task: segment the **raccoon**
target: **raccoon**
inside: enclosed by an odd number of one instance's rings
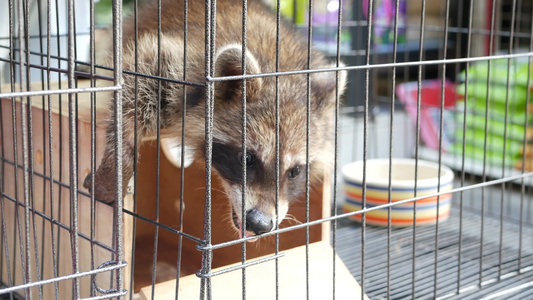
[[[247,236],[261,235],[274,229],[286,216],[290,203],[305,191],[307,163],[309,167],[311,180],[320,180],[325,166],[331,161],[332,120],[336,94],[342,94],[346,81],[346,72],[340,70],[337,75],[334,71],[280,76],[277,88],[274,76],[247,78],[243,90],[243,80],[219,81],[214,84],[214,104],[212,138],[212,166],[231,202],[233,223],[240,233],[244,221]],[[192,86],[140,76],[124,74],[123,91],[123,179],[125,187],[132,176],[135,150],[134,141],[136,134],[138,141],[160,128],[175,135],[177,141],[181,141],[183,102],[186,94],[185,145],[178,145],[194,160],[205,159],[205,103],[207,78],[205,72],[205,3],[201,1],[188,1],[188,33],[186,54],[184,50],[184,0],[161,0],[161,31],[158,38],[158,24],[157,1],[148,1],[138,15],[138,34],[136,50],[133,19],[125,20],[123,34],[123,62],[125,70],[134,70],[137,52],[137,73],[178,80],[182,80],[185,72],[187,81],[201,84]],[[288,71],[332,67],[322,52],[312,50],[309,64],[308,58],[307,39],[284,20],[279,28],[280,46],[278,54],[275,46],[277,34],[276,16],[271,9],[260,1],[248,1],[247,10],[245,67],[243,71],[243,25],[242,2],[227,0],[217,0],[216,5],[216,54],[213,58],[215,76],[271,73],[276,71],[276,56],[279,56],[279,71]],[[95,198],[110,203],[115,201],[115,145],[113,117],[109,123],[104,157],[95,173]],[[275,208],[276,174],[276,89],[279,97],[279,192],[278,215]],[[242,91],[246,92],[246,151],[242,149]],[[242,201],[243,177],[243,162],[246,169],[245,201]],[[88,189],[91,181],[89,175],[83,185]],[[308,121],[308,92],[310,100],[310,112]],[[242,217],[243,206],[246,213],[245,222]],[[158,125],[157,114],[160,106],[160,119]],[[307,158],[307,138],[310,140]],[[307,124],[309,120],[309,133],[307,137]]]

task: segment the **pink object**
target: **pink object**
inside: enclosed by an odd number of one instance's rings
[[[444,101],[444,108],[453,109],[458,98],[456,91],[455,84],[450,81],[446,80],[444,94],[444,99],[441,100],[442,94],[442,80],[428,80],[422,82],[420,93],[421,102],[420,109],[420,134],[423,141],[426,146],[432,149],[439,150],[440,113],[441,101]],[[399,99],[405,106],[406,110],[416,126],[417,114],[418,82],[408,82],[397,85],[396,93]],[[447,151],[453,139],[455,121],[453,115],[445,110],[443,125],[443,139],[442,150]]]

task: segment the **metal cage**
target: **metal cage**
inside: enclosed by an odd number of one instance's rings
[[[0,210],[0,299],[191,299],[354,299],[527,299],[533,292],[533,104],[530,96],[533,91],[533,5],[528,1],[469,0],[413,1],[317,0],[311,1],[263,0],[276,21],[271,25],[277,32],[274,49],[285,43],[279,27],[292,25],[307,43],[307,52],[299,55],[309,60],[313,51],[326,53],[332,63],[330,67],[281,70],[257,74],[217,75],[214,71],[217,52],[217,1],[205,0],[203,81],[191,81],[189,74],[174,78],[140,72],[138,58],[133,69],[123,67],[123,30],[138,32],[138,16],[149,6],[158,20],[152,63],[161,67],[161,17],[165,13],[160,0],[105,1],[65,0],[3,0],[0,4]],[[290,76],[307,76],[307,120],[310,113],[310,76],[329,72],[346,72],[349,76],[344,95],[336,94],[331,133],[333,162],[318,185],[309,178],[310,167],[305,168],[305,193],[292,204],[286,221],[259,236],[238,237],[231,224],[227,196],[213,171],[213,115],[216,84],[260,78],[275,78],[277,84]],[[152,80],[158,87],[158,121],[167,86],[200,87],[205,93],[205,139],[204,160],[186,168],[187,154],[176,147],[185,140],[171,139],[161,129],[143,139],[134,155],[133,180],[123,183],[123,96],[125,75]],[[114,137],[114,205],[105,204],[83,187],[85,178],[96,171],[106,145],[106,125]],[[413,195],[395,199],[393,160],[411,157],[415,163]],[[435,192],[417,195],[417,186],[423,185],[422,166],[427,161],[436,163],[439,174],[449,167],[455,176],[448,188],[439,180]],[[361,161],[362,180],[360,200],[354,201],[342,167],[353,161]],[[171,8],[185,12],[184,32],[173,32],[183,40],[182,65],[190,64],[190,41],[198,37],[190,34],[189,1]],[[385,179],[381,191],[385,200],[375,205],[371,177],[374,159],[382,159]],[[242,13],[242,53],[246,53],[246,41],[259,33],[247,30],[249,3],[259,0],[233,2]],[[268,108],[276,115],[276,173],[280,167],[279,91],[274,106]],[[421,219],[428,198],[437,201],[428,225]],[[99,61],[98,49],[111,44],[108,65]],[[276,176],[276,189],[270,192],[278,210],[281,179]],[[402,210],[410,219],[397,227],[394,213]],[[246,115],[242,113],[242,143],[238,147],[246,149]],[[135,28],[123,28],[123,19],[132,20]],[[310,123],[306,122],[307,143],[309,149]],[[189,102],[199,95],[184,93]],[[246,111],[246,96],[242,97],[242,112]],[[133,54],[140,47],[135,37]],[[240,158],[246,172],[246,156]],[[158,4],[142,7],[148,1]]]

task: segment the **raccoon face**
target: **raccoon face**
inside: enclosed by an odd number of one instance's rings
[[[277,89],[274,77],[269,77],[246,79],[246,150],[242,146],[243,117],[242,112],[242,80],[216,82],[215,88],[215,101],[213,131],[212,158],[213,166],[221,179],[223,187],[231,202],[233,223],[242,236],[243,223],[246,229],[246,236],[260,235],[272,231],[282,222],[288,212],[290,203],[296,200],[305,193],[308,176],[311,181],[322,175],[317,167],[327,160],[332,132],[331,123],[335,97],[336,79],[335,72],[311,74],[311,111],[308,128],[306,74],[281,77]],[[215,59],[215,68],[216,76],[242,75],[242,48],[239,44],[222,47]],[[251,53],[246,52],[246,74],[261,74],[260,62]],[[279,135],[276,139],[277,127],[275,108],[276,89],[279,96]],[[340,92],[344,85],[344,73],[340,79]],[[279,149],[275,146],[279,141]],[[307,177],[307,170],[311,171]]]
[[[288,211],[290,202],[294,201],[305,190],[306,178],[305,173],[306,169],[305,160],[285,159],[280,159],[278,181],[279,179],[279,192],[276,200],[276,158],[266,160],[262,159],[265,149],[261,147],[247,147],[246,152],[242,151],[241,147],[216,141],[213,144],[213,166],[220,176],[224,189],[231,200],[233,224],[242,235],[243,222],[246,226],[246,236],[260,235],[276,228],[285,217]],[[243,174],[246,174],[246,185],[243,190]],[[243,209],[246,215],[244,223],[242,218]]]

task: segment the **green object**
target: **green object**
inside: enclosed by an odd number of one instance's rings
[[[108,26],[112,25],[112,0],[100,0],[95,3],[95,20],[96,24],[103,26]],[[122,0],[123,4],[123,15],[129,15],[133,10],[133,6],[134,0]],[[138,3],[141,4],[148,0],[138,0]]]
[[[500,84],[506,86],[509,73],[509,81],[512,86],[516,85],[518,86],[527,87],[528,83],[528,57],[523,58],[503,59],[490,60],[490,73],[491,83]],[[473,64],[469,67],[468,72],[469,80],[475,79],[477,81],[487,82],[489,61],[481,61]],[[462,71],[458,77],[458,81],[466,81],[466,71]],[[533,83],[533,60],[530,69],[531,67],[531,72],[529,80],[531,86]]]
[[[487,95],[489,95],[489,100],[494,103],[501,104],[505,104],[507,100],[511,104],[524,107],[527,100],[527,88],[520,85],[510,85],[508,90],[506,84],[492,84],[488,90],[487,87],[487,82],[482,80],[470,79],[468,86],[468,97],[483,100],[487,99]],[[458,85],[457,89],[457,93],[461,95],[466,95],[466,85],[464,83]],[[533,97],[530,94],[530,101]]]
[[[526,108],[525,103],[522,105],[513,104],[509,103],[509,108],[507,117],[508,123],[517,124],[524,124],[527,116],[528,124],[533,125],[533,115],[529,114],[526,114]],[[486,108],[486,99],[469,98],[467,101],[467,114],[472,115],[479,116],[485,118]],[[489,118],[494,120],[505,121],[505,103],[493,103],[489,102]],[[464,101],[459,101],[456,106],[458,112],[463,113],[464,107]],[[533,105],[531,102],[530,106]]]
[[[483,161],[485,158],[487,165],[490,165],[500,167],[503,165],[503,157],[502,153],[495,153],[490,151],[484,152],[484,149],[480,147],[476,147],[472,145],[466,144],[465,147],[465,159],[470,159],[478,161]],[[508,167],[512,168],[516,162],[520,157],[518,157],[507,154],[504,167]],[[460,143],[453,143],[450,152],[455,154],[461,157],[463,150],[463,145]]]
[[[308,4],[307,0],[280,0],[280,14],[289,19],[293,20],[294,24],[298,25],[302,25],[306,24]],[[270,6],[275,10],[277,6],[277,0],[271,0]]]
[[[502,120],[490,118],[487,123],[488,131],[489,135],[490,134],[503,137],[506,132],[507,138],[516,141],[522,142],[524,139],[525,130],[524,123],[511,123],[512,120],[507,123],[507,128],[505,128],[505,124]],[[484,130],[485,126],[485,117],[471,114],[467,114],[466,119],[466,127],[469,129],[473,129]],[[457,117],[457,128],[461,128],[464,120],[462,114]]]
[[[506,144],[503,136],[491,134],[485,134],[484,127],[480,128],[468,128],[464,135],[465,139],[465,143],[472,146],[476,148],[484,149],[486,144],[486,148],[488,152],[495,153],[503,154],[504,146],[505,144],[506,155],[511,158],[515,157],[520,154],[523,148],[523,142],[509,139],[508,138]],[[463,133],[462,129],[456,131],[456,142],[461,145],[463,141]]]

